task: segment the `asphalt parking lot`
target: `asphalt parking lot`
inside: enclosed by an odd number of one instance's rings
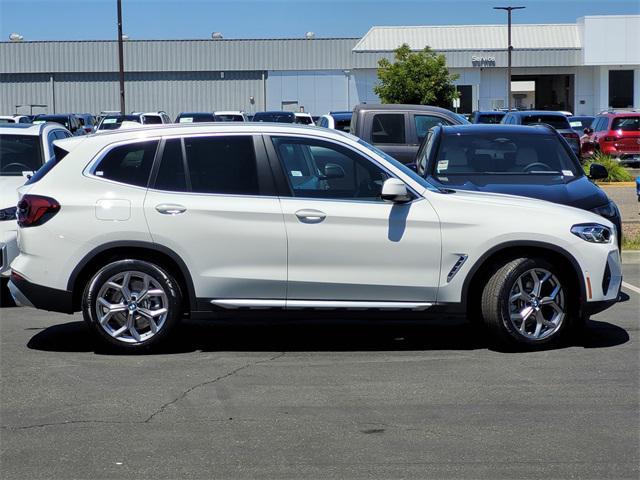
[[[638,478],[640,471],[639,363],[639,293],[625,287],[626,300],[591,320],[585,333],[568,347],[535,353],[503,353],[491,350],[466,322],[413,323],[386,321],[245,323],[219,326],[204,322],[185,323],[171,348],[161,354],[145,356],[111,355],[99,350],[80,318],[21,308],[0,309],[1,417],[1,476],[7,478],[430,478]],[[640,287],[640,264],[624,265],[626,283]]]

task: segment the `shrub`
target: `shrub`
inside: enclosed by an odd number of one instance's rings
[[[603,166],[607,169],[608,175],[606,178],[599,180],[605,182],[625,182],[634,180],[633,176],[615,159],[609,155],[602,154],[601,152],[597,152],[583,164],[584,171],[588,176],[591,163],[597,163]]]

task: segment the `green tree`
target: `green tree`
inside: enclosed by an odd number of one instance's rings
[[[436,53],[428,47],[419,52],[412,52],[408,44],[404,44],[395,50],[395,59],[394,63],[382,58],[378,63],[379,67],[377,73],[380,83],[374,87],[374,91],[384,103],[419,104],[437,106],[450,109],[454,98],[459,97],[456,88],[453,83],[459,76],[455,74],[449,74],[444,55]]]

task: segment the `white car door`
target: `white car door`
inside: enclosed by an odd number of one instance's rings
[[[440,272],[441,242],[439,219],[428,201],[417,196],[411,203],[396,204],[383,201],[380,196],[382,184],[391,175],[378,164],[355,150],[333,141],[284,135],[264,138],[275,169],[280,168],[291,194],[281,198],[288,240],[288,277],[287,306],[322,306],[324,302],[337,302],[336,306],[349,306],[348,302],[367,302],[373,305],[382,302],[432,302],[436,300]]]
[[[183,259],[191,273],[198,300],[222,306],[260,306],[257,304],[237,302],[258,299],[280,301],[283,307],[286,294],[286,236],[279,201],[274,193],[272,176],[265,158],[262,138],[232,134],[165,138],[160,165],[152,180],[145,202],[145,212],[153,240],[171,249]]]

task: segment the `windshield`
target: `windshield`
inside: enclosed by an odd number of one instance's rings
[[[33,135],[8,135],[4,134],[0,136],[0,175],[15,176],[21,176],[23,171],[37,171],[42,165],[42,154],[40,146],[40,137]]]
[[[632,131],[640,131],[640,116],[634,116],[632,117],[618,117],[613,119],[611,130]]]
[[[493,113],[489,114],[480,114],[477,116],[476,123],[483,124],[499,124],[505,115],[504,113]]]
[[[402,163],[397,160],[378,148],[372,145],[361,139],[358,139],[358,143],[364,146],[368,149],[373,151],[379,156],[383,158],[389,163],[393,165],[411,178],[425,188],[434,191],[438,191],[438,189],[422,177]]]
[[[216,120],[223,122],[240,122],[244,121],[244,119],[242,115],[234,114],[216,114]]]
[[[455,182],[479,176],[495,175],[512,177],[537,175],[550,176],[560,176],[566,181],[582,176],[582,170],[570,155],[555,135],[514,133],[500,131],[495,133],[451,134],[443,135],[440,143],[435,161],[428,168],[428,173],[441,181],[447,182],[449,177],[456,178]]]
[[[186,114],[180,115],[176,121],[176,123],[195,123],[212,122],[217,121],[212,113],[188,113]]]
[[[522,116],[522,125],[541,124],[547,124],[551,126],[556,129],[569,129],[570,126],[566,117],[562,115],[543,115],[534,114]]]
[[[46,115],[48,116],[38,116],[34,119],[33,124],[39,124],[47,122],[51,122],[58,123],[64,126],[68,129],[70,129],[69,118],[64,116],[52,116]]]
[[[296,116],[295,119],[295,123],[309,125],[313,123],[313,121],[311,117],[303,116]]]
[[[293,113],[261,113],[259,112],[254,115],[253,121],[258,122],[267,122],[290,123],[294,123],[295,117]]]
[[[338,130],[343,131],[348,133],[350,129],[351,119],[346,119],[348,120],[335,120],[335,129]]]
[[[568,119],[571,127],[575,130],[581,132],[586,128],[590,127],[593,122],[594,117],[569,117]]]
[[[105,117],[99,125],[98,130],[111,130],[120,128],[123,121],[128,121],[140,123],[140,117],[136,115],[121,115],[117,116],[111,116]]]

